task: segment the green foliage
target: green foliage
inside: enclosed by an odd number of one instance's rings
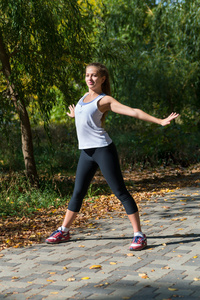
[[[153,124],[142,126],[142,124],[137,124],[137,127],[133,126],[126,130],[125,132],[121,129],[112,133],[113,139],[118,148],[121,162],[123,167],[139,165],[145,167],[154,167],[158,165],[168,166],[169,165],[178,165],[183,167],[187,167],[191,164],[198,163],[200,160],[199,150],[200,146],[200,134],[196,127],[188,127],[174,124],[167,127],[159,127]]]
[[[47,121],[51,110],[57,101],[56,87],[63,93],[62,100],[68,104],[79,93],[81,88],[76,85],[82,75],[85,62],[89,60],[91,56],[88,38],[89,28],[82,15],[77,1],[71,1],[67,0],[63,1],[58,0],[54,1],[36,0],[23,1],[3,0],[0,5],[0,10],[2,14],[0,21],[0,30],[9,56],[12,71],[11,80],[14,84],[19,97],[24,99],[27,106],[33,103],[41,113],[41,118]]]
[[[97,21],[100,34],[97,43],[100,50],[97,59],[105,63],[109,67],[113,81],[114,86],[113,95],[120,101],[132,106],[140,108],[159,117],[165,116],[173,111],[181,113],[183,120],[185,113],[194,111],[198,112],[196,116],[199,120],[199,89],[200,85],[199,62],[199,55],[200,39],[198,34],[200,26],[200,6],[199,1],[159,1],[159,5],[151,1],[124,0],[120,1],[113,0],[111,1],[104,1],[104,8],[102,16],[101,23]],[[116,121],[115,117],[112,121]]]
[[[68,195],[60,195],[59,191],[56,187],[55,183],[51,182],[48,178],[41,180],[40,185],[41,183],[40,189],[33,188],[25,178],[23,174],[17,173],[12,173],[10,176],[6,175],[1,177],[0,193],[1,197],[0,206],[0,216],[20,216],[27,215],[31,214],[40,209],[53,207],[57,208],[60,206],[65,204],[69,200]]]

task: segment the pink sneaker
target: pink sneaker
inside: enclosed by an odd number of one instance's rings
[[[62,231],[59,229],[55,231],[49,236],[51,237],[47,238],[45,242],[49,244],[56,244],[68,241],[70,238],[70,234],[71,233]]]
[[[129,250],[133,251],[136,250],[141,250],[147,246],[147,242],[146,235],[142,236],[144,237],[139,236],[133,237],[132,242],[129,248]]]

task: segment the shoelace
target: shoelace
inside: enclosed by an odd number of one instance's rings
[[[57,230],[53,232],[50,236],[56,235],[55,234],[60,232],[62,235],[62,231],[61,230]]]
[[[133,241],[137,243],[139,239],[145,240],[144,239],[144,237],[138,236],[137,236],[133,238],[132,241],[133,243]]]

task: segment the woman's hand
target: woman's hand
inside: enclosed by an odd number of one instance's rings
[[[166,118],[161,120],[160,124],[163,126],[165,126],[169,124],[170,124],[171,121],[179,116],[180,115],[176,113],[172,113]]]
[[[74,113],[75,107],[75,105],[73,104],[69,106],[69,108],[70,112],[67,112],[67,115],[72,118],[76,117],[75,116],[75,111]]]

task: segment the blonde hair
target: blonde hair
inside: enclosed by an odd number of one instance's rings
[[[108,69],[102,64],[97,62],[93,62],[95,63],[91,63],[86,66],[86,70],[87,68],[88,67],[93,66],[97,68],[98,72],[99,74],[100,72],[101,77],[105,76],[106,78],[102,85],[102,90],[104,94],[111,96],[111,93],[110,82]]]

